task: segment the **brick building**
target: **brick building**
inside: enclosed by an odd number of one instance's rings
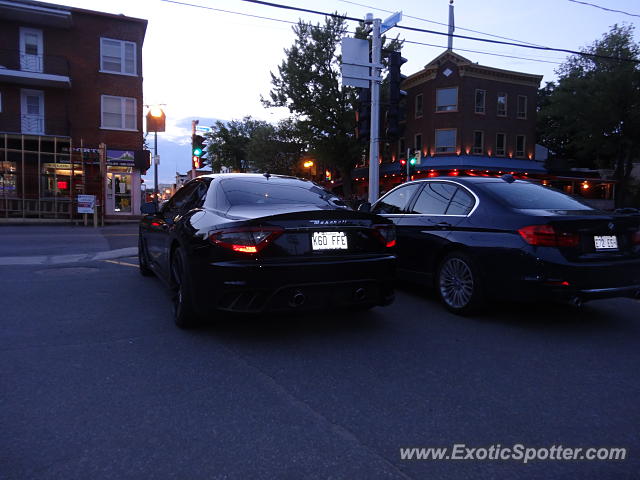
[[[140,176],[148,166],[148,158],[143,151],[142,47],[147,25],[146,20],[27,0],[0,1],[0,216],[56,218],[74,218],[77,194],[95,194],[106,215],[137,215],[140,207]]]

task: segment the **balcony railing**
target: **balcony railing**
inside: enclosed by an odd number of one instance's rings
[[[40,115],[21,115],[21,133],[27,134],[31,134],[40,135],[45,134],[45,117]]]
[[[0,49],[0,75],[3,69],[26,72],[50,74],[50,75],[69,76],[69,64],[66,57],[51,55],[34,55],[24,54],[16,50]]]

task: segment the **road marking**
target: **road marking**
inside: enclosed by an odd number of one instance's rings
[[[106,262],[121,265],[129,266],[137,268],[139,268],[139,265],[126,262],[119,261],[113,260],[104,260],[104,262]]]

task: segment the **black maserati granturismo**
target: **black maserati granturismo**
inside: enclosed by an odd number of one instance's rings
[[[395,229],[393,222],[377,215],[354,211],[336,196],[313,182],[293,177],[266,174],[215,174],[198,177],[179,189],[174,196],[159,208],[153,203],[144,204],[139,236],[139,264],[142,275],[155,274],[166,282],[173,293],[175,323],[182,328],[194,326],[200,319],[215,316],[217,312],[276,312],[342,308],[365,309],[380,305],[388,305],[393,301]]]

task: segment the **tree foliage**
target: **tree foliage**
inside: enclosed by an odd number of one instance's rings
[[[254,119],[250,116],[246,116],[241,120],[233,120],[226,123],[218,120],[212,127],[212,131],[206,135],[207,141],[207,162],[212,168],[213,172],[219,172],[223,166],[228,167],[235,171],[242,171],[249,158],[248,153],[249,145],[254,134],[259,128],[266,128],[269,124],[263,121]]]
[[[287,107],[298,121],[298,130],[318,160],[326,165],[337,168],[342,173],[345,196],[350,194],[351,170],[363,155],[363,146],[355,137],[356,122],[355,117],[356,94],[354,88],[341,86],[339,44],[342,38],[347,35],[347,25],[343,18],[326,16],[324,25],[307,23],[301,20],[293,28],[296,38],[291,48],[285,50],[286,57],[278,68],[278,74],[271,73],[272,87],[268,99],[263,99],[263,105],[270,107]],[[356,37],[366,38],[366,34],[360,24]],[[400,47],[395,39],[387,48],[391,49]]]
[[[275,125],[268,124],[260,125],[254,132],[247,149],[248,156],[251,166],[259,171],[280,174],[291,174],[294,167],[306,149],[306,145],[297,123],[294,119],[289,118],[281,121]]]
[[[633,39],[634,27],[614,25],[610,31],[583,51],[586,55],[571,56],[557,71],[559,78],[557,83],[548,83],[539,93],[538,134],[539,142],[561,156],[572,160],[573,166],[609,169],[614,170],[615,179],[619,182],[616,199],[616,207],[625,204],[625,196],[633,163],[637,159],[640,140],[640,47]]]

